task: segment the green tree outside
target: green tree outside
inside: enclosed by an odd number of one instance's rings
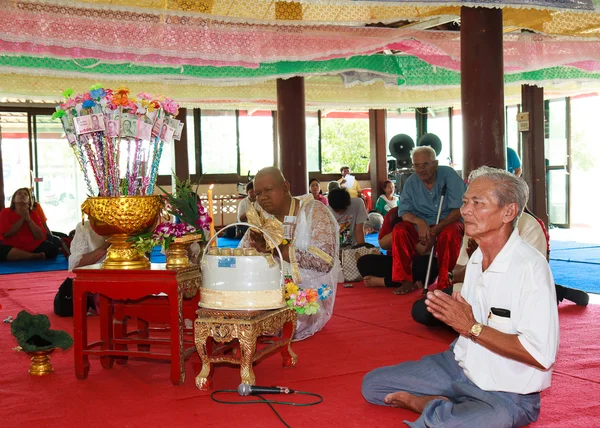
[[[323,119],[321,122],[321,139],[322,173],[339,173],[341,166],[349,166],[352,172],[357,173],[367,173],[370,154],[369,135],[369,121],[366,119]]]

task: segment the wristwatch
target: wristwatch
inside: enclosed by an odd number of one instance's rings
[[[475,341],[479,337],[483,330],[484,329],[484,325],[480,323],[476,323],[470,328],[469,333],[470,335],[472,340]]]

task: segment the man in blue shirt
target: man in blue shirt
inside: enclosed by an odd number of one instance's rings
[[[421,146],[412,151],[414,174],[410,176],[403,187],[399,201],[399,215],[403,221],[394,227],[392,253],[393,263],[392,280],[402,285],[395,290],[395,294],[405,294],[417,288],[413,280],[412,271],[412,262],[417,252],[424,253],[429,252],[434,244],[437,255],[438,275],[438,287],[443,288],[449,285],[448,273],[454,267],[460,251],[464,229],[460,213],[463,195],[466,189],[465,183],[452,167],[438,165],[435,152],[431,147]],[[442,189],[446,185],[446,190],[439,223],[436,224]]]
[[[511,148],[507,146],[507,171],[517,176],[521,176],[522,172],[521,165],[521,161],[517,153]]]

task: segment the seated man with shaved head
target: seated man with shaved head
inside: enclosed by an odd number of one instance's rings
[[[478,247],[468,261],[462,290],[450,296],[439,290],[428,293],[425,303],[433,315],[460,334],[447,351],[397,365],[377,369],[364,376],[362,388],[363,397],[371,403],[409,409],[421,415],[415,422],[405,422],[412,427],[521,427],[537,420],[540,410],[540,392],[550,386],[559,340],[558,314],[552,273],[545,257],[521,238],[516,226],[528,199],[528,188],[524,180],[505,171],[482,166],[469,175],[469,186],[462,200],[461,213],[465,223],[465,232],[477,242]]]
[[[261,169],[255,176],[254,185],[257,201],[263,210],[256,212],[252,207],[248,212],[249,221],[254,215],[262,223],[267,220],[274,220],[283,230],[283,242],[277,243],[283,258],[282,264],[286,278],[305,290],[312,288],[317,289],[327,287],[327,294],[331,289],[331,296],[318,302],[320,306],[316,314],[299,316],[294,340],[299,340],[311,336],[322,328],[332,316],[339,270],[339,257],[338,224],[328,208],[322,203],[311,198],[293,198],[290,192],[290,185],[285,179],[280,170],[274,167]],[[260,252],[265,252],[267,248],[264,236],[250,229],[246,234],[240,245],[244,247],[254,247]],[[279,255],[274,251],[274,257]]]

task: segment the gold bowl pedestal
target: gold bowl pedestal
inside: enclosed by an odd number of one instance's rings
[[[166,257],[167,268],[172,269],[186,267],[190,266],[192,264],[199,264],[199,260],[194,260],[190,261],[191,253],[190,246],[194,243],[198,243],[200,250],[198,257],[201,258],[207,243],[200,235],[191,234],[179,238],[175,238],[174,240],[165,251]]]
[[[91,227],[95,232],[102,236],[108,236],[107,242],[111,244],[107,251],[107,255],[102,267],[106,269],[142,269],[151,267],[147,257],[136,250],[128,240],[134,236],[152,231],[158,223],[162,206],[162,200],[160,196],[124,196],[122,197],[96,197],[88,198],[82,205],[81,209],[83,213],[88,215]]]
[[[31,357],[31,362],[29,370],[29,374],[36,376],[42,376],[50,374],[54,372],[50,359],[50,354],[55,350],[50,348],[50,350],[34,352],[27,352],[27,355]]]

